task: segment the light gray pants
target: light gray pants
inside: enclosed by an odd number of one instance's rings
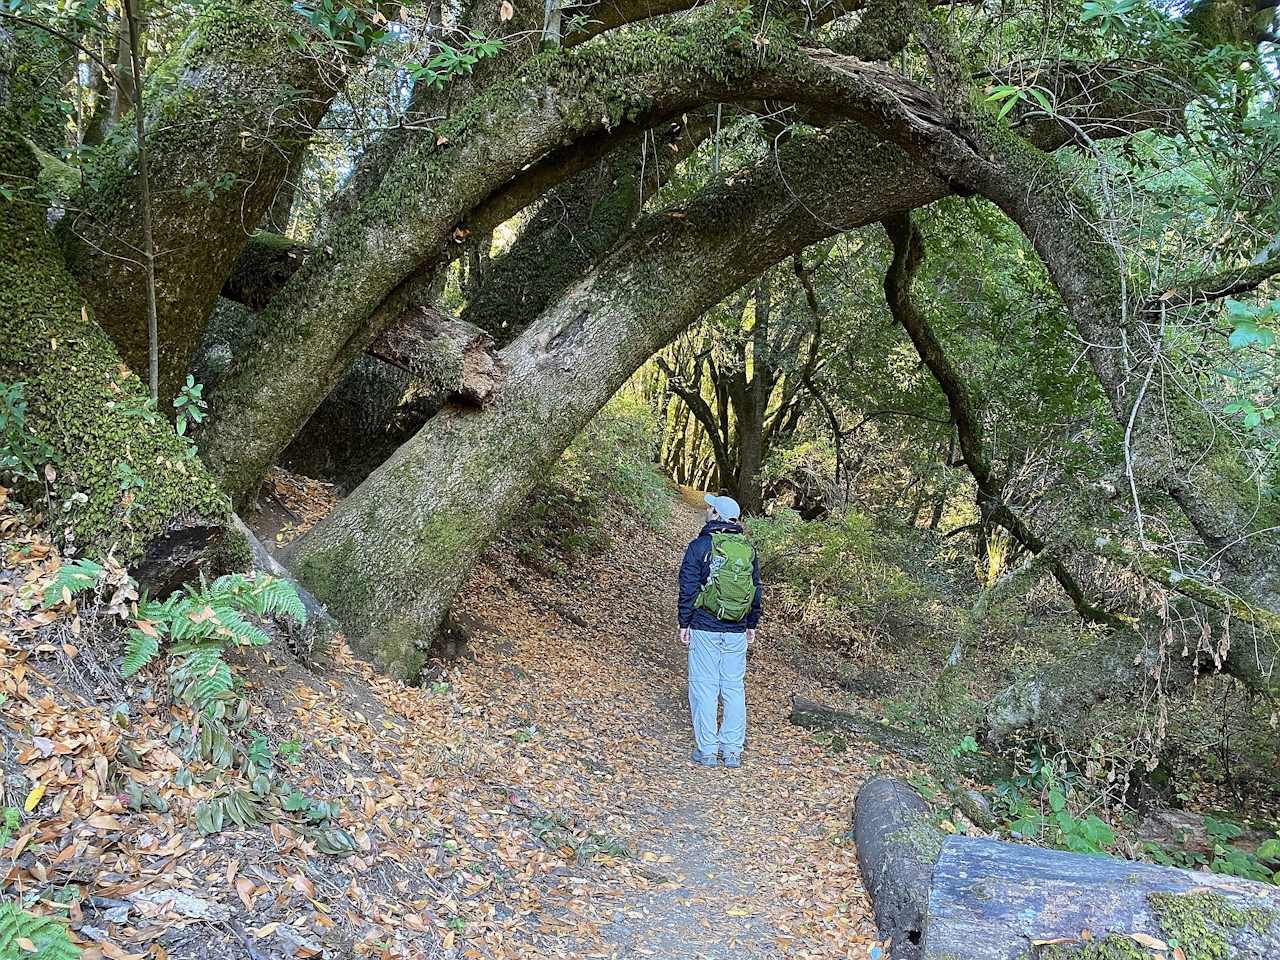
[[[696,630],[691,631],[689,651],[688,686],[692,723],[698,747],[703,754],[713,757],[718,751],[727,756],[737,756],[742,752],[746,729],[745,680],[747,643],[745,633],[725,633]],[[723,720],[717,730],[717,706],[723,701]]]

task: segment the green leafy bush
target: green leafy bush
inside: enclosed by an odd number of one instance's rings
[[[8,475],[31,482],[36,481],[42,468],[57,461],[54,451],[26,425],[27,402],[24,397],[25,384],[21,381],[10,384],[0,382],[0,476]]]
[[[764,579],[773,586],[784,605],[799,613],[806,625],[819,632],[846,636],[858,632],[882,633],[890,622],[902,616],[916,617],[927,613],[929,597],[925,588],[887,557],[883,537],[870,518],[852,508],[832,513],[826,520],[804,522],[795,511],[784,509],[767,518],[748,518],[745,525],[759,553]]]
[[[670,515],[670,487],[652,462],[660,426],[649,407],[627,396],[615,396],[579,435],[541,485],[531,495],[512,525],[524,560],[545,567],[554,554],[570,559],[609,548],[611,541],[605,529],[612,517],[631,515],[654,527]]]

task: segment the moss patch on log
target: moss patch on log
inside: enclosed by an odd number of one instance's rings
[[[1266,934],[1272,930],[1277,919],[1274,911],[1256,908],[1238,909],[1223,894],[1203,890],[1189,893],[1153,893],[1146,898],[1159,927],[1159,938],[1181,949],[1187,960],[1230,960],[1248,955],[1237,950],[1241,935]],[[1125,935],[1113,933],[1101,940],[1070,944],[1047,945],[1031,955],[1037,960],[1151,960],[1152,950]]]

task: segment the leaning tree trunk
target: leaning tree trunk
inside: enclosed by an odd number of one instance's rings
[[[229,504],[197,459],[187,457],[186,445],[166,420],[146,416],[147,386],[123,366],[111,341],[94,321],[46,227],[43,207],[21,200],[0,198],[0,382],[24,382],[29,427],[54,450],[55,462],[40,479],[21,490],[30,505],[43,507],[66,554],[101,556],[111,551],[127,562],[139,561],[168,534],[173,548],[153,550],[151,566],[177,565],[149,583],[156,590],[192,574],[215,553],[230,515]],[[22,186],[35,184],[39,167],[34,155],[6,118],[0,115],[0,182]]]
[[[652,140],[662,149],[643,158],[639,146],[622,149],[561,184],[540,204],[549,214],[532,219],[508,251],[492,261],[460,320],[449,319],[445,329],[420,329],[422,324],[406,324],[406,317],[441,316],[431,308],[413,306],[369,347],[369,352],[416,375],[414,379],[398,376],[383,365],[363,357],[347,372],[278,459],[286,468],[335,482],[345,490],[352,490],[451,399],[484,404],[499,388],[505,372],[496,364],[491,342],[469,323],[478,322],[503,344],[514,339],[632,227],[641,207],[641,178],[647,193],[663,181],[673,165],[688,156],[710,129],[697,117]],[[258,307],[264,306],[306,259],[311,251],[265,233],[253,237],[223,289],[224,296]]]
[[[769,266],[814,241],[945,194],[947,187],[901,163],[898,151],[872,148],[865,132],[851,126],[783,148],[779,167],[767,164],[730,186],[716,184],[697,197],[675,218],[662,215],[644,220],[618,250],[503,352],[511,371],[496,401],[485,410],[446,408],[292,549],[290,567],[344,625],[355,649],[395,676],[415,677],[440,621],[481,549],[570,441],[643,362],[702,312]]]
[[[156,278],[162,410],[182,383],[220,289],[250,235],[278,193],[293,161],[305,151],[311,135],[346,76],[341,55],[284,0],[234,0],[204,8],[165,74],[176,81],[145,107]],[[128,140],[104,158],[97,188],[86,188],[58,228],[68,264],[100,322],[133,370],[148,370],[147,307],[142,258],[142,208],[136,144]],[[302,52],[290,49],[295,30],[310,44]]]
[[[1196,401],[1180,388],[1163,389],[1159,381],[1165,308],[1130,295],[1117,239],[1106,236],[1096,204],[1078,186],[1075,174],[993,118],[989,105],[973,106],[976,95],[941,25],[924,19],[917,24],[918,37],[928,53],[941,91],[935,104],[948,114],[947,133],[920,139],[918,127],[935,125],[938,118],[912,116],[917,136],[886,132],[935,173],[963,184],[995,203],[1026,235],[1044,263],[1086,348],[1086,353],[1124,437],[1127,468],[1137,490],[1157,491],[1173,498],[1211,552],[1225,561],[1227,586],[1272,613],[1280,613],[1280,548],[1267,532],[1280,526],[1280,505],[1264,499],[1241,454]],[[904,115],[917,112],[900,100]],[[1250,271],[1236,271],[1238,280]]]

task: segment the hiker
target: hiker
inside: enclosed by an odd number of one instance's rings
[[[714,767],[722,755],[725,767],[739,767],[746,729],[745,680],[747,646],[753,642],[761,611],[762,596],[758,558],[739,525],[740,507],[734,499],[707,495],[707,523],[686,550],[679,576],[679,639],[689,650],[688,688],[692,722],[696,743],[690,758],[701,766]],[[717,730],[717,707],[723,701],[723,721]]]

